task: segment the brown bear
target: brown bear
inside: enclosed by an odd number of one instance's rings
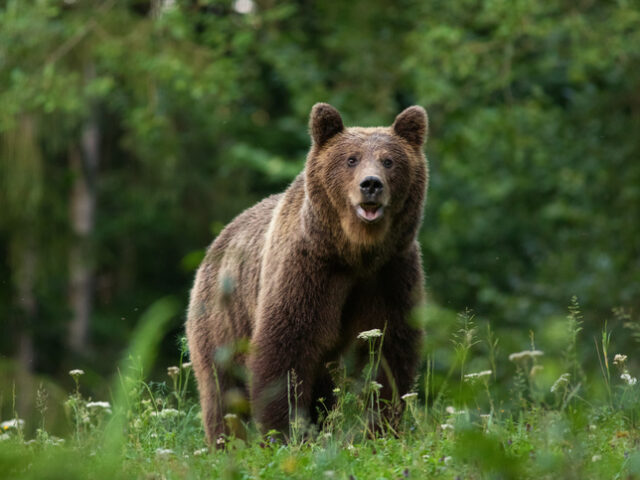
[[[199,389],[204,425],[209,442],[214,442],[225,431],[224,416],[243,384],[232,370],[240,364],[248,367],[250,408],[262,431],[273,429],[288,434],[291,405],[296,405],[297,414],[314,418],[317,398],[331,399],[333,387],[326,363],[338,359],[356,340],[358,332],[378,328],[385,331],[382,347],[384,368],[378,375],[382,398],[395,402],[412,387],[421,333],[407,322],[411,311],[422,298],[424,284],[420,250],[416,238],[421,222],[428,178],[427,162],[422,150],[429,124],[424,108],[413,105],[398,115],[391,127],[345,128],[338,110],[322,102],[313,107],[310,117],[312,144],[305,167],[284,193],[269,197],[236,217],[211,244],[196,276],[190,299],[186,329],[192,362]],[[293,401],[287,378],[294,371],[299,385]],[[248,349],[238,348],[244,338]]]

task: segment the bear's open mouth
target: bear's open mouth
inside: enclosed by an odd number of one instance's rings
[[[356,212],[359,218],[366,222],[371,223],[379,220],[383,216],[383,212],[384,208],[381,204],[375,203],[362,203],[356,206]]]

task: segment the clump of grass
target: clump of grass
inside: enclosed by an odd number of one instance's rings
[[[339,363],[335,364],[332,370],[332,377],[336,386],[332,393],[335,395],[335,407],[326,413],[323,424],[323,434],[333,436],[336,431],[345,442],[351,443],[357,439],[375,438],[393,431],[393,427],[384,413],[384,409],[393,409],[397,400],[397,392],[393,391],[393,401],[388,401],[381,398],[382,385],[379,381],[383,375],[389,375],[382,364],[382,347],[384,340],[384,331],[376,329],[361,332],[358,336],[358,340],[366,345],[367,361],[363,368],[361,378],[356,381],[348,377],[345,366]]]
[[[438,365],[437,355],[430,351],[425,367],[424,388],[401,397],[406,412],[396,428],[374,428],[374,422],[383,420],[385,405],[375,384],[384,372],[381,350],[384,331],[360,338],[369,359],[359,378],[349,377],[343,364],[333,365],[335,407],[322,409],[322,429],[316,429],[295,416],[299,381],[292,372],[289,379],[292,419],[289,443],[285,444],[249,425],[246,439],[227,437],[220,449],[210,450],[205,444],[190,365],[183,353],[163,377],[150,382],[145,376],[150,364],[144,348],[132,348],[121,365],[111,399],[96,401],[83,394],[82,373],[78,369],[71,373],[75,385],[66,402],[72,433],[62,441],[47,432],[44,416],[51,402],[43,392],[37,393],[38,430],[34,439],[23,438],[24,421],[6,420],[0,424],[0,472],[8,478],[44,478],[50,470],[66,478],[188,478],[437,478],[638,478],[640,474],[640,432],[638,428],[640,393],[632,352],[611,354],[615,339],[607,328],[597,346],[605,375],[601,378],[585,375],[579,361],[577,336],[582,328],[577,302],[572,302],[569,315],[570,334],[567,355],[542,352],[531,333],[529,349],[503,356],[498,352],[498,336],[488,327],[485,350],[475,349],[478,331],[472,316],[465,311],[455,332],[453,365]],[[589,392],[576,377],[584,374],[584,382],[606,382],[610,387],[611,401],[583,397]],[[560,373],[546,384],[541,379],[543,365],[561,365]],[[501,393],[508,382],[515,383],[508,397]]]
[[[567,322],[567,328],[570,339],[564,357],[567,370],[571,373],[576,382],[584,381],[584,374],[578,356],[578,341],[579,335],[583,328],[582,315],[577,297],[573,295],[568,309]]]
[[[533,335],[531,335],[531,349],[513,353],[509,355],[508,359],[516,365],[516,376],[514,382],[514,390],[517,396],[519,405],[521,409],[526,410],[530,404],[535,405],[540,403],[540,394],[535,390],[534,379],[539,367],[538,359],[544,355],[543,351],[536,349],[533,339]]]
[[[463,381],[465,373],[465,367],[471,351],[472,347],[478,343],[477,334],[477,329],[472,312],[470,310],[466,310],[458,316],[459,319],[460,327],[455,333],[452,340],[456,357],[456,361],[459,366],[460,372],[460,382]]]

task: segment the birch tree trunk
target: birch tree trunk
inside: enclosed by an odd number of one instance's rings
[[[94,269],[92,242],[95,222],[97,172],[99,163],[100,132],[96,107],[94,105],[84,125],[82,131],[80,146],[72,145],[69,150],[69,164],[74,179],[70,202],[72,231],[74,236],[69,252],[69,298],[72,314],[69,343],[72,349],[80,354],[86,352],[89,336],[90,318],[92,314]],[[85,70],[85,81],[90,81],[95,75],[95,68],[91,63]]]

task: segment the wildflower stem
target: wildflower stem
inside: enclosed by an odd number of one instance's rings
[[[602,373],[606,388],[608,401],[610,406],[613,407],[612,393],[611,390],[610,378],[608,370],[604,365],[602,357],[607,355],[605,353],[601,353],[598,343],[594,336],[594,342],[600,367]],[[602,341],[604,341],[604,335],[603,333]]]

